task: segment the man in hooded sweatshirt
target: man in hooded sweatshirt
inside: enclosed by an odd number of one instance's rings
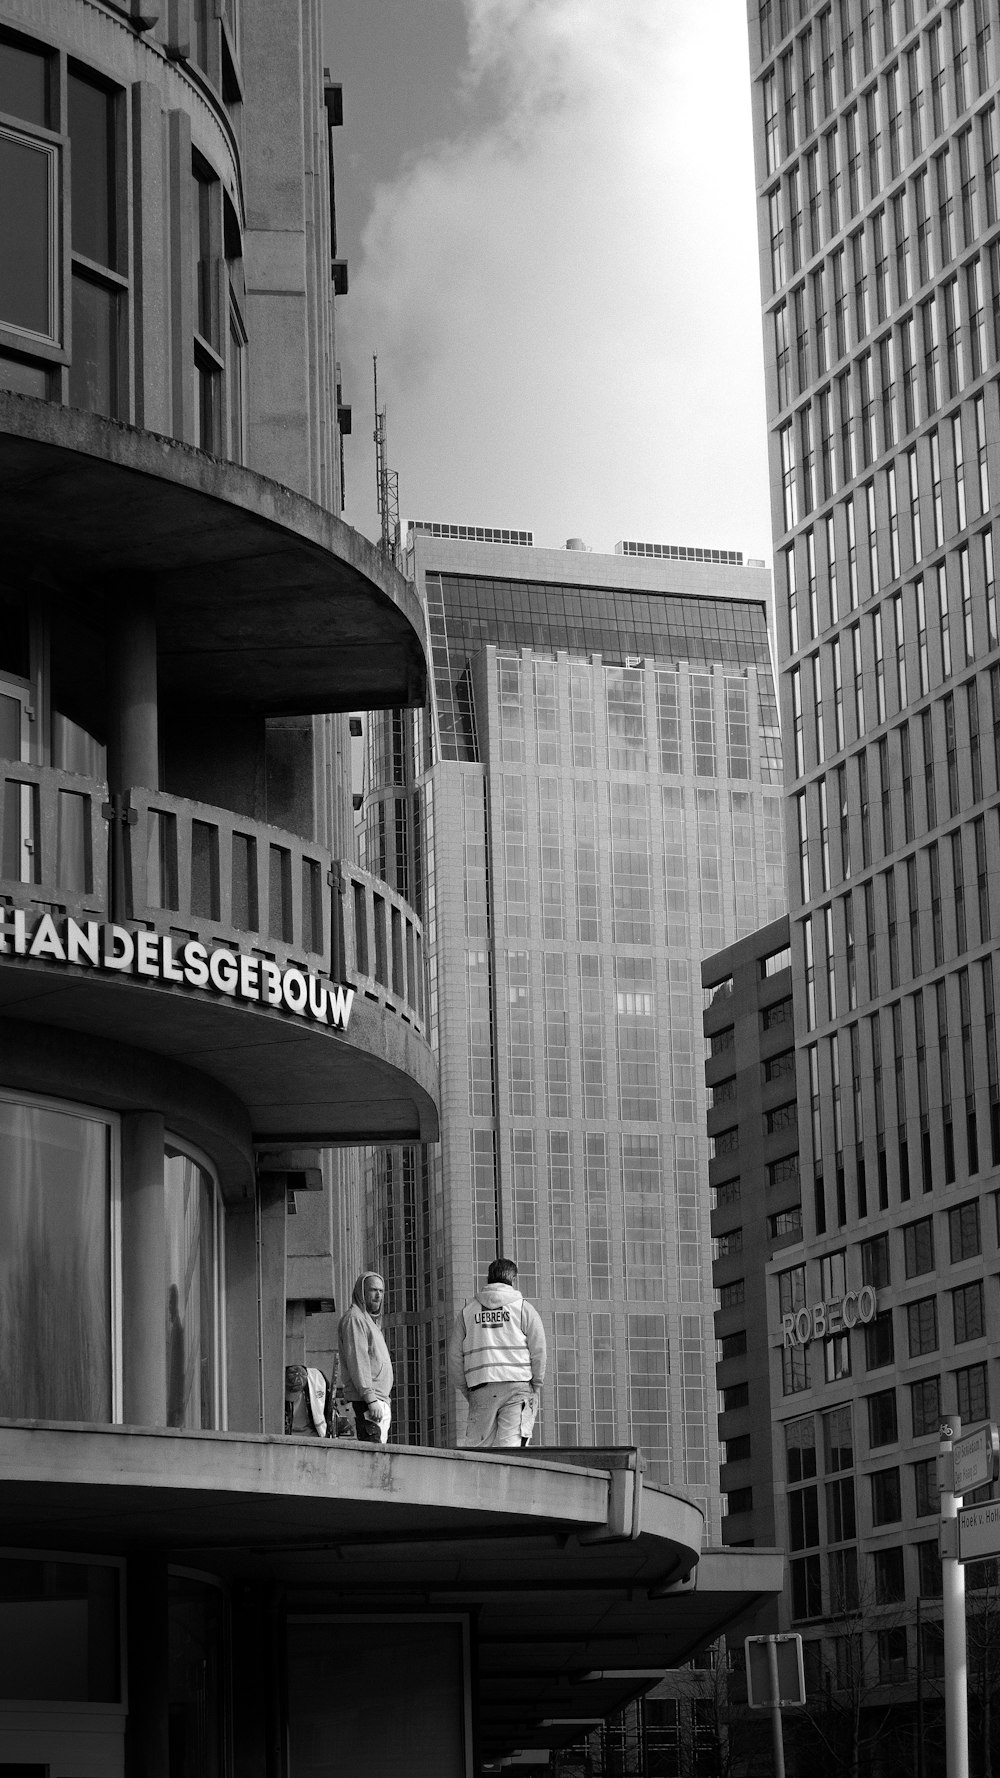
[[[339,1322],[338,1339],[345,1393],[353,1406],[358,1440],[386,1443],[391,1419],[390,1398],[393,1381],[393,1368],[381,1327],[385,1290],[383,1277],[370,1271],[362,1274],[355,1283],[351,1305]]]
[[[530,1441],[546,1367],[546,1337],[539,1314],[517,1289],[518,1266],[510,1259],[496,1258],[489,1267],[487,1283],[457,1317],[448,1342],[449,1377],[468,1402],[469,1414],[465,1437],[458,1442],[466,1448],[519,1447]]]

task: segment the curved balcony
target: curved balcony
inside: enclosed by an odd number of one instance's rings
[[[0,1010],[6,1016],[118,1040],[196,1066],[225,1086],[248,1107],[254,1138],[329,1143],[429,1140],[437,1135],[436,1069],[426,1036],[424,934],[411,908],[386,885],[299,836],[210,805],[136,788],[125,810],[109,801],[105,783],[50,768],[5,761],[0,764],[0,900],[5,908]],[[354,990],[345,1029],[325,995],[341,983]],[[128,942],[105,937],[113,925],[134,934],[135,958],[120,962]],[[92,952],[66,942],[67,918],[85,931]],[[291,1002],[265,992],[289,974],[295,994]],[[222,957],[217,979],[197,984],[214,952]],[[200,970],[183,973],[187,944],[199,947]],[[303,982],[310,984],[304,1008],[296,1006]]]
[[[100,613],[109,597],[155,595],[160,695],[169,702],[234,707],[262,715],[321,713],[419,704],[427,694],[422,612],[415,591],[370,542],[319,506],[277,482],[161,436],[39,399],[0,392],[0,541],[10,560],[28,562],[42,582],[86,599]],[[88,724],[85,687],[79,687],[80,720]],[[96,704],[102,695],[95,681],[89,695]]]

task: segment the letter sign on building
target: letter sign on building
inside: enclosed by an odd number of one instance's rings
[[[820,1339],[853,1327],[873,1321],[877,1312],[877,1293],[871,1285],[865,1285],[858,1291],[849,1291],[841,1298],[824,1301],[783,1315],[781,1325],[782,1343],[785,1347],[808,1344],[812,1339]]]

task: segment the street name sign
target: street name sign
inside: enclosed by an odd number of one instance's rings
[[[749,1707],[756,1709],[802,1706],[805,1702],[805,1686],[801,1635],[797,1633],[745,1637],[745,1653]],[[773,1669],[770,1647],[774,1648],[774,1664]],[[776,1677],[778,1696],[774,1695]]]
[[[954,1470],[953,1493],[962,1495],[978,1487],[995,1481],[1000,1471],[1000,1433],[996,1422],[988,1422],[954,1439],[952,1451]]]
[[[958,1561],[966,1562],[1000,1555],[1000,1501],[993,1501],[960,1509],[958,1513]]]

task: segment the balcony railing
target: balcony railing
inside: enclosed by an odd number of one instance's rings
[[[422,928],[406,901],[386,884],[301,837],[213,806],[134,787],[125,811],[112,809],[105,784],[45,767],[3,761],[0,765],[0,896],[8,905],[99,920],[115,919],[166,935],[226,944],[347,983],[425,1032],[425,965]],[[118,910],[112,915],[112,848],[121,843]]]

